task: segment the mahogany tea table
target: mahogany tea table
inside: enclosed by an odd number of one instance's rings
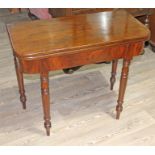
[[[26,109],[26,99],[24,87],[23,73],[33,74],[40,73],[42,101],[44,114],[44,125],[46,129],[47,135],[50,135],[50,129],[51,125],[50,116],[50,106],[49,83],[48,73],[51,71],[69,68],[89,64],[107,61],[112,61],[112,71],[110,81],[111,84],[110,89],[112,90],[114,85],[118,59],[123,59],[123,64],[120,82],[119,92],[116,109],[116,119],[119,119],[123,106],[122,107],[127,81],[130,61],[135,56],[139,55],[143,49],[144,42],[149,39],[150,32],[146,27],[125,11],[121,10],[116,10],[107,12],[91,14],[87,14],[65,17],[49,20],[44,20],[20,22],[7,25],[7,28],[13,51],[15,66],[19,88],[20,98],[24,109]]]

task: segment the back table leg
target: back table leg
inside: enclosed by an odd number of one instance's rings
[[[128,74],[130,62],[130,60],[125,60],[125,58],[123,61],[123,65],[122,70],[120,82],[119,93],[119,95],[117,103],[118,103],[116,107],[117,115],[116,114],[116,119],[119,119],[120,115],[121,111],[122,113],[123,107],[123,105],[122,107],[125,91],[127,83],[128,75]]]
[[[110,89],[113,90],[113,87],[116,80],[115,75],[116,77],[116,72],[117,68],[118,60],[113,60],[112,63],[112,69],[110,81]]]
[[[25,108],[26,110],[26,99],[24,87],[24,83],[22,69],[21,71],[20,65],[17,60],[16,56],[14,54],[14,60],[16,72],[18,84],[20,96],[20,100],[22,104],[24,110]]]
[[[41,85],[42,101],[43,107],[44,117],[44,121],[45,119],[44,125],[46,129],[47,136],[51,135],[50,134],[51,123],[50,120],[51,119],[50,116],[50,102],[49,87],[49,82],[48,73],[41,73],[41,78],[40,76],[41,80]]]

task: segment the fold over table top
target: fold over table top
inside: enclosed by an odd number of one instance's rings
[[[146,27],[133,17],[125,11],[121,10],[114,10],[116,11],[89,14],[79,15],[54,19],[50,20],[43,20],[20,22],[8,25],[7,26],[8,31],[14,52],[18,57],[30,59],[34,57],[43,57],[49,55],[66,53],[73,52],[80,49],[87,49],[95,47],[100,47],[114,44],[127,42],[134,41],[146,41],[149,37],[149,31]]]

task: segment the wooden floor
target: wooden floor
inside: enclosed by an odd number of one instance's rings
[[[15,72],[14,67],[12,53],[4,24],[20,20],[28,20],[28,17],[24,14],[18,15],[4,16],[0,16],[0,145],[155,145],[155,66],[155,54],[148,48],[145,49],[145,54],[135,58],[131,63],[128,84],[126,92],[123,112],[120,120],[115,120],[115,109],[117,98],[120,74],[122,61],[119,62],[117,80],[114,91],[109,91],[109,80],[111,69],[111,64],[91,65],[86,67],[72,75],[58,74],[60,75],[51,74],[50,79],[50,84],[52,124],[52,132],[50,137],[47,137],[43,126],[43,118],[41,101],[40,90],[39,76],[25,75],[27,102],[27,110],[22,110],[19,98]]]

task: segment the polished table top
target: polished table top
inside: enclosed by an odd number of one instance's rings
[[[17,56],[24,59],[31,59],[39,57],[45,57],[46,55],[50,55],[63,53],[63,54],[70,51],[73,52],[79,49],[86,49],[91,47],[107,45],[115,43],[129,42],[135,40],[135,41],[144,40],[148,38],[149,34],[149,30],[142,24],[137,20],[133,19],[133,17],[124,10],[116,10],[112,12],[107,12],[91,14],[87,14],[67,17],[60,18],[49,20],[44,20],[32,21],[16,23],[8,25],[8,31],[10,36],[13,49]]]

